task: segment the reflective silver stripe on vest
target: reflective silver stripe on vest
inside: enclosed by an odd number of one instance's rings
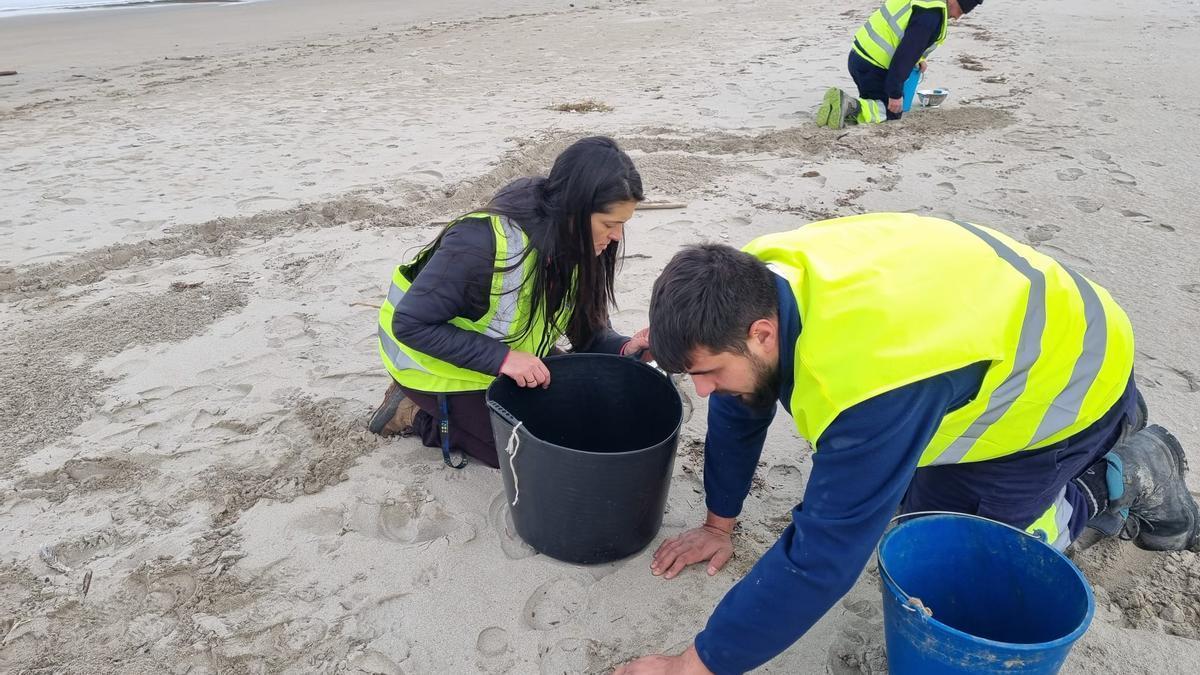
[[[864,26],[869,36],[875,44],[881,48],[887,54],[889,59],[894,55],[895,47],[877,33],[869,20]],[[898,37],[902,36],[901,32]]]
[[[379,326],[377,331],[379,342],[388,359],[395,368],[399,370],[415,370],[427,373],[430,371],[420,365],[401,349],[394,339],[383,326]]]
[[[1091,285],[1081,276],[1064,266],[1076,285],[1082,298],[1086,325],[1082,343],[1082,350],[1075,362],[1067,384],[1051,404],[1036,431],[1032,445],[1036,445],[1074,423],[1077,419],[1085,398],[1099,374],[1107,351],[1107,325],[1104,307]]]
[[[485,330],[485,334],[498,339],[507,338],[517,312],[521,286],[524,280],[524,266],[520,265],[515,269],[504,273],[501,288],[501,294],[497,301],[497,309]],[[378,338],[386,356],[397,370],[414,370],[430,373],[428,369],[422,366],[401,349],[395,340],[383,326],[378,326]],[[506,243],[506,255],[509,261],[501,261],[501,266],[505,267],[516,262],[524,250],[522,231],[507,218],[501,218],[501,224]],[[388,289],[387,302],[396,308],[406,292],[393,282]]]
[[[497,309],[485,330],[485,334],[496,339],[504,339],[510,336],[512,324],[516,317],[520,298],[520,289],[524,282],[524,264],[518,264],[525,249],[522,232],[519,227],[506,217],[501,217],[500,222],[506,243],[506,261],[499,261],[501,267],[516,266],[503,273],[500,294],[497,300]]]
[[[393,282],[390,286],[387,296],[387,302],[392,305],[393,308],[397,307],[401,299],[405,293],[402,289]]]
[[[989,234],[966,222],[954,221],[959,225],[985,242],[1002,258],[1028,279],[1030,285],[1028,298],[1022,323],[1012,370],[1004,381],[991,393],[985,409],[949,447],[930,464],[937,465],[958,463],[965,457],[980,437],[1007,412],[1024,391],[1027,385],[1029,372],[1040,356],[1040,347],[1046,321],[1045,310],[1045,276],[1025,259],[1010,248]]]
[[[904,13],[903,9],[898,15],[893,15],[888,11],[886,4],[879,9],[882,16],[892,29],[896,35],[898,39],[902,38],[905,31],[899,24],[899,16]],[[911,5],[908,10],[911,11]]]

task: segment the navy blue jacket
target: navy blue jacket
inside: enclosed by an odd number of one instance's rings
[[[981,363],[893,390],[843,411],[819,438],[803,502],[792,509],[792,523],[749,573],[727,593],[695,641],[701,660],[716,674],[741,673],[767,662],[797,640],[851,588],[872,554],[873,548],[901,502],[925,446],[945,413],[968,402],[978,392],[987,365]],[[703,482],[708,509],[720,517],[737,517],[747,495],[775,409],[754,410],[733,396],[710,396]],[[780,403],[789,410],[793,383],[793,352],[801,327],[796,300],[786,281],[777,277],[780,329]]]
[[[885,92],[888,98],[902,98],[904,84],[919,61],[922,54],[935,42],[943,27],[943,18],[941,10],[913,7],[909,23],[892,58],[885,81]]]

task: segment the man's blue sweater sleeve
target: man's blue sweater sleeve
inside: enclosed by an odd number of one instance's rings
[[[708,410],[708,428],[705,445],[703,474],[707,509],[716,515],[732,519],[739,514],[750,487],[769,427],[775,415],[776,405],[760,409],[748,406],[735,396],[714,394],[709,397]]]
[[[851,588],[901,501],[921,455],[941,419],[962,390],[953,373],[921,381],[883,394],[843,412],[819,439],[803,503],[792,509],[793,520],[776,543],[726,595],[695,642],[703,663],[717,675],[746,672],[763,664],[795,642]],[[711,481],[732,488],[733,479],[711,478],[706,460],[706,490]]]
[[[902,98],[904,84],[924,53],[942,32],[943,16],[941,10],[914,7],[909,23],[893,55],[885,81],[885,94],[890,98]]]

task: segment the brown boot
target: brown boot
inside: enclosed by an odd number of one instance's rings
[[[371,417],[368,424],[368,430],[380,436],[411,435],[413,419],[420,409],[414,402],[406,398],[400,386],[394,382],[389,387],[385,394],[384,400]]]

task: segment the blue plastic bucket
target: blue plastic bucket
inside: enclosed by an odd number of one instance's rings
[[[921,74],[918,68],[914,68],[905,82],[903,89],[903,112],[909,111],[919,84],[921,80]]]
[[[879,567],[883,585],[884,626],[889,669],[893,675],[940,675],[970,673],[1057,674],[1075,641],[1087,630],[1094,613],[1094,600],[1089,584],[1070,560],[1044,542],[1012,527],[975,516],[938,513],[905,521],[885,534],[878,547]]]

